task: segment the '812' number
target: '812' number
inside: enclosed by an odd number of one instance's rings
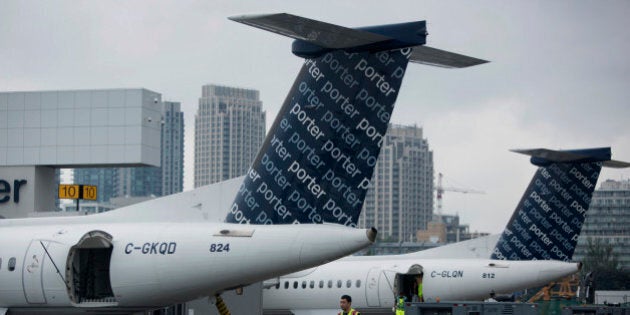
[[[495,273],[482,273],[482,278],[493,279],[495,278]]]
[[[209,251],[212,252],[229,252],[230,250],[230,244],[228,243],[212,243],[210,246]]]

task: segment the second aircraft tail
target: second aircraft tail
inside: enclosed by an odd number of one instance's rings
[[[596,148],[592,149],[561,151],[544,149],[514,150],[514,152],[530,155],[532,164],[540,166],[524,194],[493,251],[491,258],[511,260],[554,260],[571,261],[575,248],[602,166],[615,167],[626,167],[630,164],[611,160],[611,148]]]

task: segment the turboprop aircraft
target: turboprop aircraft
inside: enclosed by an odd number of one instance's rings
[[[240,187],[232,204],[217,210],[226,188],[224,184],[206,187],[101,214],[82,217],[17,219],[0,220],[0,313],[75,312],[106,313],[153,309],[206,296],[211,296],[255,282],[319,265],[349,254],[367,246],[375,240],[375,229],[355,229],[358,218],[407,64],[411,61],[447,67],[468,67],[485,61],[423,46],[427,37],[425,21],[352,29],[285,14],[234,17],[234,20],[295,38],[293,53],[306,59],[258,155]],[[208,214],[230,209],[225,222],[209,222]]]
[[[290,310],[294,315],[307,314],[311,315],[332,314],[337,309],[339,297],[345,293],[352,297],[353,307],[359,310],[377,309],[391,309],[401,291],[409,301],[413,301],[415,277],[422,275],[424,301],[482,300],[489,297],[490,291],[507,293],[545,284],[579,271],[580,264],[570,262],[602,165],[612,167],[629,167],[628,163],[612,161],[610,147],[570,151],[555,151],[546,149],[514,150],[531,156],[531,162],[539,167],[510,220],[491,253],[482,258],[442,258],[450,245],[404,255],[360,256],[347,257],[321,266],[265,281],[263,293],[263,307],[265,311],[278,310]],[[464,256],[471,245],[453,244]]]

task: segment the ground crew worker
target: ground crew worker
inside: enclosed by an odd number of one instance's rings
[[[337,314],[339,315],[360,315],[360,313],[351,307],[352,299],[349,295],[342,295],[340,301],[340,307],[342,311]]]
[[[417,276],[416,277],[417,295],[420,302],[424,302],[423,293],[423,273],[421,273]]]
[[[405,296],[403,292],[401,292],[397,299],[395,315],[405,315],[405,309],[404,311],[405,303],[407,301],[407,297]]]
[[[490,293],[490,297],[483,302],[497,302],[497,300],[495,298],[495,293],[493,289]]]

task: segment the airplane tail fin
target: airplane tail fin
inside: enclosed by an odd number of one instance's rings
[[[619,168],[630,166],[628,163],[611,160],[611,148],[596,148],[579,150],[561,151],[544,149],[512,150],[514,152],[531,156],[531,163],[539,167],[518,205],[493,251],[491,259],[520,260],[555,260],[570,261],[572,257],[602,166]]]
[[[370,31],[357,30],[285,14],[233,17],[237,21],[297,39],[293,47],[294,53],[306,59],[284,103],[240,189],[226,219],[227,222],[257,224],[321,223],[328,222],[352,226],[356,225],[388,125],[413,47],[424,43],[426,35],[425,23],[409,23],[404,27],[400,25],[366,28]],[[394,29],[405,34],[404,39],[391,38]]]

